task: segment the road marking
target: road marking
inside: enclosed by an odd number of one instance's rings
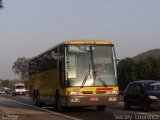
[[[148,113],[136,113],[142,115],[146,115]]]
[[[18,104],[20,104],[26,106],[32,107],[43,111],[47,112],[51,114],[60,116],[73,120],[83,120],[75,117],[74,117],[66,115],[59,113],[47,110],[36,106],[31,105],[24,103],[13,100],[2,97],[0,97],[2,99],[14,102]]]

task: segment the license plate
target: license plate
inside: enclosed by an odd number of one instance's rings
[[[117,101],[117,98],[113,97],[111,97],[107,100],[110,101]]]
[[[92,102],[96,102],[99,101],[99,98],[97,97],[92,97],[94,98],[90,98],[91,103]]]

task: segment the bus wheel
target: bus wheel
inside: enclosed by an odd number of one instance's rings
[[[34,89],[32,99],[34,102],[36,98],[36,93]]]
[[[41,107],[40,96],[38,91],[36,95],[35,93],[35,105],[39,107]]]
[[[56,99],[55,104],[55,108],[58,112],[62,112],[63,110],[63,108],[61,104],[60,96],[57,94],[56,95],[55,101]]]
[[[105,105],[99,105],[98,107],[97,105],[97,110],[100,111],[104,111],[106,107]]]

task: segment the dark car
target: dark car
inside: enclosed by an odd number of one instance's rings
[[[142,107],[144,111],[149,111],[149,110],[152,106],[153,108],[156,107],[160,107],[160,82],[155,80],[143,80],[141,81],[135,81],[130,83],[127,87],[124,94],[124,107],[127,111],[128,110],[132,107],[130,106],[135,106]]]

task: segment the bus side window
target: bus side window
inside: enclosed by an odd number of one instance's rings
[[[35,60],[31,60],[33,61],[30,61],[29,66],[29,74],[33,74],[38,72],[37,64]]]
[[[58,58],[58,48],[56,48],[52,51],[51,52],[51,62],[52,60],[51,64],[52,68],[57,68]]]

